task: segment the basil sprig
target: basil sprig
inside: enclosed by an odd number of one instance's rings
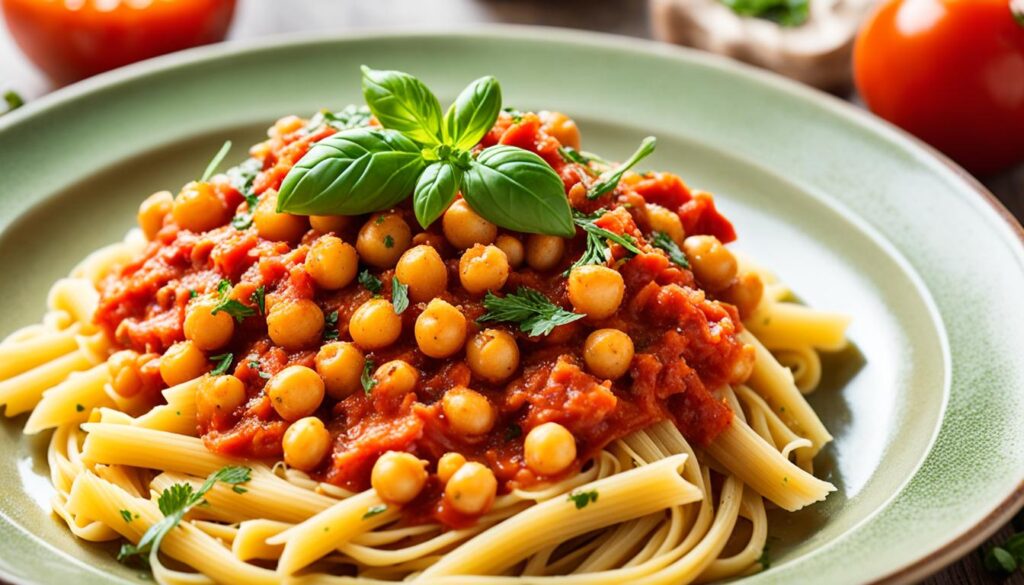
[[[424,229],[439,218],[460,192],[475,213],[502,227],[518,231],[572,237],[576,231],[562,181],[552,167],[533,152],[506,145],[491,146],[474,155],[471,151],[493,126],[501,109],[501,85],[492,77],[483,77],[469,84],[443,116],[437,98],[421,81],[403,72],[373,70],[363,66],[363,93],[370,110],[384,128],[353,128],[340,131],[314,144],[285,177],[278,195],[278,211],[309,215],[357,215],[391,208],[412,194],[414,214]]]

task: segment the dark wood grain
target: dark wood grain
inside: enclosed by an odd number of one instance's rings
[[[557,2],[537,0],[386,0],[329,2],[321,0],[239,0],[239,9],[229,37],[233,39],[253,38],[287,32],[310,31],[347,31],[402,26],[425,26],[438,27],[476,23],[499,22],[576,28],[646,38],[649,33],[645,0],[561,0]],[[53,86],[20,55],[4,28],[0,28],[0,89],[15,89],[30,100],[52,90]],[[972,553],[925,581],[928,585],[949,585],[969,583],[1024,585],[1024,577],[1020,572],[1007,579],[998,579],[985,571],[979,554]],[[981,178],[983,182],[1018,219],[1024,218],[1024,164],[1017,169],[997,176]],[[1001,543],[1013,532],[1008,525],[1002,528],[988,543]]]

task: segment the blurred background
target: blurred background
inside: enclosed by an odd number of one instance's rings
[[[897,124],[952,157],[985,184],[1019,219],[1024,217],[1024,0],[162,0],[0,0],[4,17],[0,29],[0,94],[0,115],[72,82],[132,62],[202,44],[288,34],[367,31],[395,27],[470,27],[478,23],[510,23],[582,29],[694,47],[751,63],[836,95]],[[1024,536],[1008,525],[982,548],[928,581],[932,584],[975,583],[1024,583]],[[993,556],[998,547],[1008,554]]]

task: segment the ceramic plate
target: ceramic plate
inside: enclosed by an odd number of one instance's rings
[[[117,240],[132,226],[139,201],[154,190],[175,188],[198,174],[225,138],[251,145],[276,117],[361,101],[358,65],[407,70],[424,80],[446,103],[470,80],[488,73],[501,79],[507,106],[566,111],[580,123],[587,148],[621,161],[648,133],[659,136],[658,151],[643,165],[680,172],[690,185],[714,192],[740,232],[739,248],[773,269],[811,306],[853,314],[852,351],[827,358],[828,376],[811,401],[837,439],[819,461],[818,472],[840,487],[827,501],[796,514],[772,517],[771,568],[749,581],[852,582],[916,579],[970,550],[1020,506],[1024,473],[1024,439],[1019,420],[1024,408],[1024,258],[1019,225],[975,182],[901,133],[832,98],[763,73],[706,55],[637,41],[541,29],[488,28],[456,33],[414,33],[297,39],[194,50],[107,74],[40,99],[0,121],[0,335],[40,318],[46,289],[89,250]],[[21,418],[0,425],[0,572],[13,582],[120,583],[140,580],[139,573],[114,562],[111,548],[77,541],[49,512],[50,487],[43,452],[45,438],[23,438]]]

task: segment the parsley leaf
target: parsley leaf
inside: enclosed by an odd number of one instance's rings
[[[305,128],[306,132],[311,132],[323,125],[329,126],[338,130],[345,130],[360,127],[364,127],[369,125],[370,115],[370,109],[366,106],[357,106],[352,104],[337,112],[332,112],[328,110],[322,110],[316,114],[310,119]]]
[[[12,90],[4,91],[3,97],[8,109],[4,112],[10,112],[24,105],[24,100],[20,94]]]
[[[365,520],[385,512],[389,507],[385,504],[380,504],[373,506],[369,507],[362,517],[363,520]]]
[[[250,299],[257,307],[260,314],[266,314],[265,305],[265,286],[261,285],[250,294]]]
[[[375,295],[379,293],[383,285],[382,281],[370,272],[369,269],[365,269],[358,274],[358,283]]]
[[[614,171],[602,175],[604,178],[594,183],[587,195],[588,199],[596,199],[614,190],[624,174],[641,160],[654,152],[656,145],[656,138],[649,136],[643,140],[641,144],[631,157],[625,162],[617,167]]]
[[[750,16],[775,22],[782,26],[792,27],[804,24],[809,19],[809,6],[810,0],[718,0],[740,16]]]
[[[265,380],[269,380],[272,376],[268,373],[264,372],[260,369],[260,362],[256,360],[249,360],[248,363],[249,367],[255,371],[259,377]]]
[[[589,503],[598,501],[598,493],[595,489],[590,491],[582,492],[577,491],[571,492],[568,496],[568,500],[574,502],[575,506],[577,510],[585,508]]]
[[[364,393],[368,395],[377,384],[377,380],[372,375],[375,367],[375,363],[371,358],[367,358],[364,363],[363,370],[360,378],[361,384],[364,390]]]
[[[210,357],[210,360],[217,364],[213,370],[210,373],[215,376],[226,374],[231,368],[234,358],[233,354],[232,355],[230,352],[216,355]]]
[[[383,240],[385,247],[389,249],[394,247],[395,242],[393,236],[389,234],[386,234]]]
[[[483,301],[486,313],[476,320],[480,322],[518,322],[521,330],[531,336],[548,335],[555,327],[573,322],[586,316],[568,311],[554,304],[543,294],[533,289],[520,286],[515,293],[508,294],[504,297],[499,297],[488,291]]]
[[[514,124],[519,124],[522,120],[523,113],[517,109],[513,107],[505,107],[501,110],[507,113],[511,116]]]
[[[218,285],[218,293],[219,297],[218,302],[210,313],[215,315],[222,311],[228,314],[234,318],[239,324],[247,317],[256,315],[256,311],[252,308],[236,300],[230,298],[230,294],[232,287],[230,280],[222,279]]]
[[[129,523],[133,520],[133,516],[132,512],[126,509],[122,509],[118,511],[123,519],[124,519],[125,523]]]
[[[681,267],[689,269],[690,265],[685,255],[673,239],[664,232],[658,231],[653,231],[650,242],[653,246],[661,249],[665,251],[671,261]]]
[[[602,264],[608,261],[611,257],[608,241],[615,242],[632,254],[638,254],[642,251],[637,247],[636,240],[628,234],[618,234],[597,225],[596,221],[607,212],[603,208],[590,215],[587,215],[575,210],[573,220],[576,225],[584,230],[587,236],[585,251],[578,260],[571,265],[567,272],[579,266],[594,264]]]
[[[253,190],[253,184],[257,175],[262,169],[262,161],[250,158],[239,165],[228,170],[226,174],[231,185],[244,196],[247,204],[247,210],[234,216],[231,223],[237,230],[246,230],[252,225],[253,215],[259,201]]]
[[[337,328],[338,319],[339,317],[338,310],[334,310],[326,315],[325,320],[325,326],[322,338],[327,341],[337,340],[339,336],[339,332]]]
[[[761,554],[755,562],[759,563],[762,567],[763,570],[768,570],[771,566],[771,561],[767,544],[766,544],[762,550]]]
[[[209,163],[199,181],[202,182],[206,182],[216,171],[232,147],[232,142],[229,140],[224,142],[221,148]]]
[[[396,314],[401,314],[409,307],[408,286],[400,282],[397,276],[393,276],[392,283],[392,303]]]

